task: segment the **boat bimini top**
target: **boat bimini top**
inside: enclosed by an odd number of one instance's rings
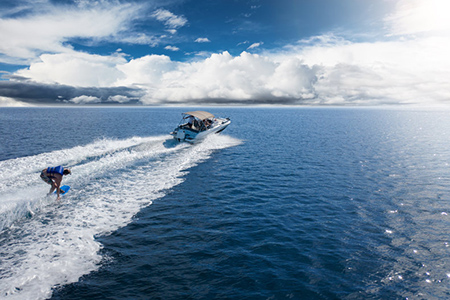
[[[208,112],[204,111],[193,111],[184,113],[183,114],[187,116],[192,116],[197,118],[201,120],[209,119],[213,119],[214,117],[214,115]]]

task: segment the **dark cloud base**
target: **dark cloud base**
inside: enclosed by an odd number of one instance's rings
[[[311,104],[307,102],[311,99],[286,98],[273,97],[271,98],[247,99],[240,99],[210,98],[190,100],[187,104],[192,105],[206,106],[211,105],[217,105],[219,106],[224,105],[241,106],[264,105],[284,105],[288,106],[293,105],[307,105]],[[167,101],[163,104],[171,105],[175,105],[180,104],[180,102],[172,101]]]
[[[78,105],[142,105],[140,98],[145,95],[145,91],[137,88],[119,87],[106,88],[86,87],[78,87],[56,84],[45,84],[26,81],[0,81],[0,96],[11,98],[23,102],[36,105],[61,105],[68,104],[72,105],[77,104],[68,100],[82,96],[94,97],[99,98],[101,102],[83,103]],[[156,101],[153,103],[147,103],[144,105],[198,105],[202,106],[215,105],[236,105],[234,106],[249,105],[307,105],[310,99],[276,98],[244,99],[207,98],[203,99],[192,99],[184,102],[176,101]],[[130,101],[118,103],[110,99],[114,96],[120,96],[127,97]]]
[[[217,98],[191,99],[183,101],[159,100],[155,100],[150,102],[141,100],[146,94],[144,89],[124,87],[106,87],[102,88],[92,87],[78,87],[56,84],[45,84],[28,81],[11,80],[9,81],[0,81],[0,97],[7,97],[22,102],[35,105],[79,105],[83,106],[96,105],[111,105],[118,106],[123,105],[166,106],[181,106],[185,105],[192,106],[222,106],[226,105],[237,106],[256,106],[260,105],[291,106],[359,106],[390,105],[395,104],[399,105],[414,104],[413,102],[396,103],[389,99],[374,99],[366,97],[360,97],[356,99],[348,98],[344,103],[332,103],[322,100],[318,96],[306,98],[272,97],[268,96],[255,99],[239,99]],[[79,97],[94,97],[95,101],[78,103],[70,100]],[[115,101],[112,99],[120,99],[120,101]]]
[[[82,96],[90,96],[99,98],[102,102],[94,104],[118,104],[118,103],[110,100],[110,97],[117,96],[122,96],[127,97],[129,101],[121,104],[137,104],[141,96],[144,95],[144,91],[140,89],[134,89],[126,87],[99,88],[93,87],[78,87],[56,84],[44,84],[32,82],[10,81],[0,81],[0,96],[12,98],[19,101],[32,104],[39,104],[48,105],[72,103],[68,100]]]

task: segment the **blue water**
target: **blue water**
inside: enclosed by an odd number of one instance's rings
[[[178,123],[182,112],[193,108],[0,108],[0,298],[13,299],[450,299],[450,111],[396,108],[206,108],[217,116],[231,117],[232,123],[224,132],[196,145],[178,144],[167,134]],[[39,170],[58,163],[72,168],[73,174],[63,180],[73,189],[59,202],[45,196],[48,186],[39,179]]]

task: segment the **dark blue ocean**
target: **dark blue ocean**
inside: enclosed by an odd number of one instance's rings
[[[168,134],[178,123],[182,112],[198,108],[0,108],[0,299],[374,299],[450,299],[450,110],[399,108],[201,108],[222,117],[231,117],[232,124],[223,132],[195,145],[175,142]],[[72,169],[72,175],[65,177],[63,183],[72,186],[71,191],[58,202],[54,197],[46,197],[49,187],[38,177],[41,169],[62,164]]]

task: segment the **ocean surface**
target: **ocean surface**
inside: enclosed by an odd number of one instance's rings
[[[0,108],[0,299],[369,299],[450,299],[450,110],[391,108],[203,108],[219,116],[230,117],[233,123],[223,132],[195,145],[175,142],[168,134],[178,124],[182,112],[199,108]],[[42,168],[63,165],[72,169],[72,175],[64,177],[63,183],[73,188],[59,201],[45,195],[50,188],[38,177]]]

